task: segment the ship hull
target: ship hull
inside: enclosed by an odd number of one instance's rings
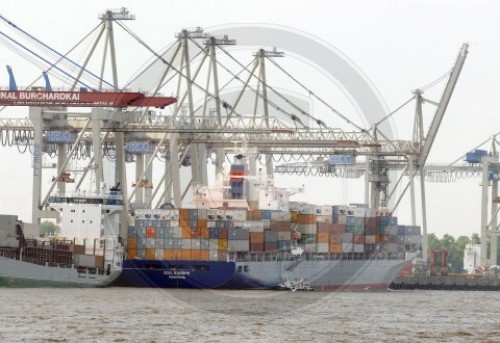
[[[342,260],[320,261],[270,261],[248,262],[197,261],[139,260],[125,260],[123,270],[115,285],[126,286],[164,288],[195,288],[204,289],[208,288],[229,289],[272,289],[285,280],[293,281],[299,279],[306,280],[314,289],[327,291],[340,290],[386,290],[407,261],[403,260]]]
[[[108,275],[104,275],[85,273],[79,273],[75,268],[61,268],[48,266],[44,266],[16,260],[0,257],[0,287],[103,287],[108,285],[116,279],[119,275],[121,271],[113,271]]]

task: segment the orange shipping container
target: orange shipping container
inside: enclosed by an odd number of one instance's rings
[[[181,252],[181,260],[192,260],[192,250],[190,249],[182,249]]]
[[[205,219],[198,219],[197,222],[197,227],[200,229],[206,229],[207,227],[207,220]]]
[[[137,248],[130,248],[130,246],[127,250],[127,258],[130,259],[136,258],[138,254],[137,253]]]
[[[131,237],[127,239],[127,248],[131,248],[136,249],[138,247],[138,243],[137,238],[134,237],[134,238]]]
[[[329,243],[330,234],[327,232],[320,232],[318,233],[317,234],[317,242],[320,243]]]
[[[210,231],[206,226],[205,228],[201,228],[200,231],[201,231],[200,235],[202,239],[207,239],[211,238],[209,236]]]
[[[261,211],[259,210],[252,210],[252,217],[251,217],[253,221],[257,221],[262,219],[261,216]]]
[[[191,252],[191,259],[194,260],[201,260],[201,250],[196,249],[192,249]]]
[[[342,242],[342,234],[331,234],[330,237],[330,244],[341,244]]]
[[[190,230],[189,220],[185,218],[181,218],[179,221],[179,223],[180,227],[184,229],[185,228],[189,228]]]
[[[181,254],[182,250],[180,249],[165,249],[164,252],[164,259],[169,260],[180,260],[181,258]]]
[[[375,242],[378,243],[384,243],[384,235],[380,234],[376,234],[375,237]]]
[[[297,217],[298,223],[301,224],[316,224],[316,215],[314,214],[298,214]]]
[[[329,247],[330,253],[342,253],[342,244],[330,244]]]
[[[189,218],[189,209],[185,209],[185,208],[183,209],[179,209],[179,217],[181,220],[184,219],[188,220]]]
[[[250,234],[250,243],[264,243],[264,233],[260,233],[252,232]]]
[[[155,255],[155,249],[146,249],[145,259],[148,260],[154,260],[156,258]]]
[[[208,261],[209,259],[209,250],[200,250],[200,256],[201,256],[200,260],[203,261]]]
[[[185,239],[189,239],[193,237],[191,228],[187,227],[186,229],[186,227],[182,227],[182,238]]]

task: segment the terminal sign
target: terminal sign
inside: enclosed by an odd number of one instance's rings
[[[355,157],[351,155],[331,155],[329,158],[329,163],[333,165],[344,164],[354,164],[355,162]]]
[[[76,134],[70,132],[56,131],[50,131],[45,133],[45,141],[51,143],[73,143],[76,139]]]
[[[151,153],[153,152],[153,148],[152,144],[149,143],[151,142],[137,141],[131,141],[126,144],[126,152],[132,154],[142,154]]]

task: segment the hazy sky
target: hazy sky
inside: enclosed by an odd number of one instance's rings
[[[451,68],[463,42],[470,42],[469,54],[429,159],[428,163],[450,163],[495,133],[500,130],[498,107],[500,61],[500,3],[496,1],[425,1],[254,1],[250,2],[224,1],[97,1],[91,0],[84,2],[56,1],[21,1],[3,3],[1,14],[60,51],[66,51],[98,23],[97,14],[108,8],[127,7],[138,19],[128,25],[154,49],[161,49],[174,40],[174,33],[185,27],[212,27],[218,25],[236,23],[265,23],[292,27],[315,36],[333,46],[351,59],[374,83],[391,111],[411,97],[411,91],[436,79]],[[480,230],[480,179],[444,184],[427,184],[429,232],[433,232],[440,236],[445,233],[469,235]],[[18,214],[23,220],[30,220],[30,161],[27,155],[18,156],[15,148],[0,148],[3,167],[0,171],[4,186],[0,200],[0,212]],[[123,63],[123,67],[137,70],[148,56],[131,47]],[[405,136],[411,131],[412,119],[410,110],[408,115],[394,121],[399,134]],[[38,75],[25,74],[25,70],[16,69],[17,84],[26,84]],[[0,63],[16,66],[16,61],[0,53]],[[316,199],[322,188],[308,189],[310,199]],[[408,211],[402,206],[399,216],[409,221]],[[0,75],[1,84],[7,86],[7,73]],[[354,188],[353,181],[344,181],[345,186]],[[431,100],[438,100],[437,96],[430,94]],[[15,108],[16,115],[25,110]],[[349,191],[342,188],[344,198]],[[128,69],[125,79],[132,74]],[[11,115],[2,112],[3,117]]]

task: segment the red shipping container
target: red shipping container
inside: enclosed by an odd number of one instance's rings
[[[358,235],[354,235],[353,238],[353,243],[356,244],[364,244],[365,242],[365,236]]]
[[[155,228],[151,226],[147,226],[149,227],[146,227],[146,237],[149,238],[155,238]]]
[[[339,234],[341,234],[346,232],[346,225],[344,224],[332,224],[332,233]]]

